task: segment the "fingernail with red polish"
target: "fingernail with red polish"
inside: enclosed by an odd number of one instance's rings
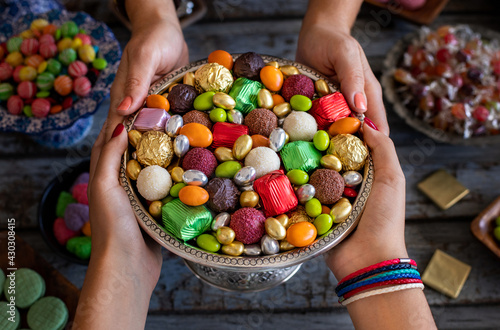
[[[367,110],[367,106],[366,99],[363,93],[356,93],[355,97],[354,98],[354,102],[357,109],[362,110],[366,111]]]
[[[378,131],[378,129],[376,125],[367,117],[364,118],[364,123],[370,127],[371,128]]]
[[[123,130],[124,129],[124,125],[121,123],[117,125],[113,132],[112,137],[113,138],[119,135],[120,135],[120,134]]]
[[[128,96],[124,98],[122,102],[118,105],[117,110],[120,111],[125,111],[129,109],[131,105],[132,101],[132,98],[129,96]]]

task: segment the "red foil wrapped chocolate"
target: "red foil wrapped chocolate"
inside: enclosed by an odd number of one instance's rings
[[[259,194],[266,216],[269,217],[283,214],[295,208],[298,204],[298,200],[291,184],[288,178],[284,173],[283,170],[278,170],[269,173],[258,179],[254,183],[254,190]]]
[[[334,92],[336,93],[329,94],[313,101],[312,107],[308,112],[315,118],[318,125],[318,129],[323,130],[327,130],[332,123],[338,120],[350,116],[351,111],[343,95],[339,92]]]
[[[232,149],[234,144],[238,137],[249,134],[249,130],[247,126],[238,124],[222,122],[217,122],[213,127],[213,140],[212,147],[215,148],[222,147],[226,147]]]

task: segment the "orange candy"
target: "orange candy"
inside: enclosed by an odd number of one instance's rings
[[[61,110],[62,112],[63,107],[60,105],[55,105],[51,107],[49,112],[51,113],[49,114],[55,114],[60,112]]]
[[[356,133],[359,129],[361,125],[361,123],[357,118],[351,117],[348,117],[338,120],[331,125],[328,131],[331,136],[333,136],[339,134],[352,134]]]
[[[321,214],[330,214],[330,210],[331,211],[329,207],[325,205],[322,205],[322,209]]]
[[[270,91],[274,92],[278,92],[281,88],[284,80],[282,72],[278,69],[272,66],[265,66],[261,69],[260,73],[260,77],[262,82]]]
[[[293,224],[287,230],[286,239],[291,245],[298,247],[304,247],[312,243],[315,239],[317,235],[317,230],[315,226],[311,223],[307,221],[304,221]]]
[[[45,61],[43,57],[37,54],[29,57],[25,60],[25,64],[28,66],[30,66],[36,69],[40,66],[41,63]]]
[[[231,70],[233,66],[233,59],[232,55],[227,52],[223,50],[214,50],[208,57],[208,62],[211,63],[217,63],[225,67],[229,70]]]
[[[53,24],[49,24],[43,28],[43,34],[46,34],[55,35],[56,29],[57,31],[57,26]]]
[[[201,124],[197,123],[189,123],[180,128],[179,134],[187,136],[189,140],[190,146],[195,147],[200,147],[205,148],[211,145],[213,138],[212,132],[205,126]]]
[[[191,206],[198,206],[202,205],[208,201],[209,197],[208,192],[204,189],[198,186],[189,186],[189,185],[182,188],[179,192],[179,199],[185,204]]]
[[[285,102],[284,98],[280,95],[278,94],[274,94],[272,95],[274,106],[275,106]]]
[[[90,237],[91,236],[91,232],[90,221],[87,221],[83,226],[81,230],[82,230],[82,233],[86,236]]]
[[[146,104],[148,108],[160,108],[166,110],[164,111],[169,111],[170,107],[168,100],[163,96],[161,95],[155,94],[151,94],[153,95],[149,95],[146,99]]]
[[[71,93],[73,86],[73,82],[71,78],[69,76],[65,75],[61,75],[56,78],[54,82],[54,88],[58,94],[62,95],[60,96],[65,96]]]
[[[269,144],[270,142],[268,138],[262,135],[256,134],[254,135],[252,135],[251,138],[253,143],[252,146],[252,150],[253,148],[262,147],[269,147]]]

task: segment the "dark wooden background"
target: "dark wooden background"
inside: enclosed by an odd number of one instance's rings
[[[393,139],[407,179],[406,239],[410,255],[418,262],[420,270],[424,270],[434,251],[440,249],[471,265],[473,269],[458,299],[450,299],[428,288],[425,291],[438,327],[444,329],[458,329],[498,328],[500,321],[500,260],[474,238],[469,229],[471,220],[500,194],[500,147],[463,147],[436,143],[406,125],[386,104]],[[180,258],[165,251],[162,275],[151,300],[147,328],[212,329],[292,329],[353,328],[347,311],[338,304],[334,292],[336,280],[319,257],[303,265],[300,271],[288,282],[274,289],[254,294],[228,293],[203,284],[189,272]],[[56,255],[46,246],[37,230],[37,206],[44,187],[62,169],[89,155],[91,147],[106,114],[109,103],[105,103],[96,114],[93,128],[89,136],[77,146],[63,150],[52,150],[38,146],[27,136],[1,133],[0,138],[0,227],[4,226],[8,217],[16,217],[19,234],[77,286],[81,287],[87,267],[69,263]],[[294,59],[297,37],[308,1],[290,0],[263,1],[223,0],[206,0],[209,10],[204,20],[183,30],[193,60],[204,58],[214,49],[224,49],[230,52],[252,51]],[[376,17],[382,14],[381,9],[364,4],[353,31],[362,44],[375,74],[380,75],[384,56],[394,43],[418,27],[391,15],[389,25],[381,26]],[[434,25],[466,23],[482,25],[494,29],[500,29],[498,1],[489,0],[451,0]],[[441,211],[416,189],[416,184],[434,171],[444,167],[472,192],[448,211]],[[109,10],[106,0],[68,1],[68,8],[85,11],[109,24],[122,44],[126,44],[130,34]]]

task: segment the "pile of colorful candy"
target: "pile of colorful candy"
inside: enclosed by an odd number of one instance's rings
[[[407,49],[399,68],[394,73],[394,79],[403,85],[398,91],[410,110],[415,112],[417,116],[436,128],[461,135],[465,138],[483,135],[494,135],[500,133],[500,47],[497,41],[483,41],[481,35],[473,31],[470,27],[463,25],[457,26],[443,26],[435,31],[425,27],[421,29],[419,35]]]
[[[0,44],[0,102],[6,102],[6,107],[10,114],[17,115],[23,113],[29,117],[35,116],[41,118],[57,113],[72,106],[77,99],[88,95],[101,70],[106,69],[107,63],[104,58],[95,58],[99,48],[92,44],[92,39],[72,21],[68,21],[58,27],[44,19],[36,19],[31,24],[30,29],[8,39],[6,43]]]
[[[30,329],[63,329],[68,322],[69,314],[67,306],[60,298],[52,296],[45,296],[46,288],[46,284],[44,279],[40,274],[33,270],[28,268],[20,268],[14,271],[9,270],[7,277],[1,268],[0,271],[0,294],[4,293],[6,301],[0,301],[0,328],[7,330],[21,328],[21,322],[26,322]]]
[[[70,192],[62,191],[59,196],[56,207],[56,213],[57,219],[54,221],[53,228],[54,235],[59,244],[66,247],[67,250],[81,259],[89,259],[91,250],[91,232],[89,218],[89,211],[87,193],[87,189],[89,177],[89,173],[82,173],[75,181],[70,189]]]
[[[180,81],[169,86],[168,94],[147,96],[145,107],[136,115],[133,129],[128,132],[132,158],[126,163],[126,174],[136,185],[137,190],[149,205],[150,214],[162,222],[164,228],[172,235],[186,242],[193,240],[202,249],[234,256],[247,255],[272,254],[310,245],[318,237],[329,233],[333,226],[347,220],[363,179],[362,173],[369,152],[357,134],[361,121],[354,117],[341,93],[331,91],[324,79],[314,81],[291,65],[280,66],[277,62],[266,63],[257,53],[244,53],[234,61],[229,53],[219,50],[210,54],[208,61],[194,72],[187,72]]]

